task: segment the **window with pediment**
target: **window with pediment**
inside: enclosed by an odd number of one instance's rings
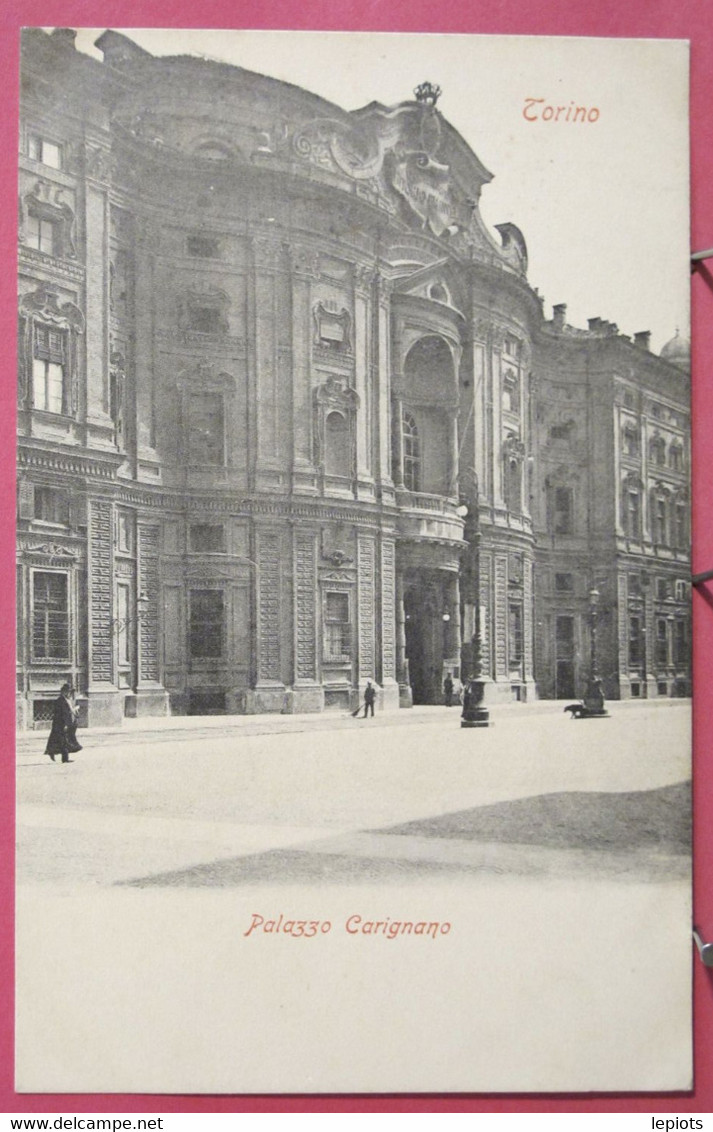
[[[359,396],[345,378],[330,375],[314,392],[315,438],[315,460],[326,476],[344,479],[354,477],[356,470],[356,415],[359,405]]]
[[[19,372],[18,397],[20,406],[58,415],[75,415],[77,407],[77,357],[78,339],[84,328],[84,319],[78,308],[71,302],[61,303],[57,291],[44,283],[37,290],[22,297],[19,310]]]

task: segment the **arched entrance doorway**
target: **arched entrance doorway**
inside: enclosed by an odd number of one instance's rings
[[[440,587],[434,584],[426,586],[414,586],[405,593],[404,600],[406,656],[409,664],[409,676],[414,704],[442,704],[443,663],[446,652],[445,638],[448,623],[443,620],[444,606]]]

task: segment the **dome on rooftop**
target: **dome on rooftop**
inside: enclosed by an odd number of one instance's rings
[[[683,369],[690,369],[691,352],[690,341],[687,337],[681,335],[677,327],[675,336],[664,345],[660,352],[661,358]]]

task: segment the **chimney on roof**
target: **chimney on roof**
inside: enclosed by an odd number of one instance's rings
[[[602,321],[601,317],[597,317],[593,318],[588,318],[588,326],[589,330],[594,332],[598,331],[602,329]]]
[[[553,327],[556,333],[560,333],[563,331],[566,321],[567,304],[558,304],[553,306]]]
[[[75,29],[67,28],[58,27],[53,29],[52,33],[52,38],[56,41],[61,43],[65,46],[75,49],[76,33]]]
[[[651,331],[643,331],[634,333],[634,344],[641,349],[649,351],[650,349],[650,341]]]

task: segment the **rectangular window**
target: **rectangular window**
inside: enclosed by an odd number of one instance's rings
[[[130,586],[120,582],[117,586],[117,637],[118,663],[125,666],[131,664],[130,633],[131,628],[130,621]]]
[[[225,553],[225,530],[222,525],[210,524],[191,524],[189,534],[190,551],[194,552],[213,553]]]
[[[631,490],[626,493],[626,502],[627,508],[625,526],[628,537],[635,539],[640,538],[641,518],[640,496],[638,490]]]
[[[642,590],[641,573],[634,573],[629,575],[628,580],[628,590],[629,596],[636,597],[640,597],[642,594]]]
[[[570,573],[556,573],[554,577],[555,587],[555,593],[574,593],[574,576]]]
[[[573,516],[573,490],[568,487],[556,487],[554,493],[554,533],[559,534],[572,534],[574,529]]]
[[[653,525],[654,529],[653,533],[655,542],[662,544],[666,543],[667,509],[666,501],[663,499],[656,499],[655,504]]]
[[[684,580],[675,580],[675,599],[678,601],[685,601],[688,597],[688,583]]]
[[[670,584],[668,579],[662,578],[656,578],[656,600],[663,601],[670,597]]]
[[[224,599],[222,590],[190,590],[190,623],[189,628],[190,656],[196,658],[215,658],[223,656]]]
[[[32,372],[33,404],[35,408],[52,413],[61,414],[64,406],[64,394],[66,351],[66,333],[41,325],[36,325],[34,329]]]
[[[61,169],[62,165],[62,154],[61,147],[57,144],[37,134],[30,134],[28,138],[28,156],[32,159],[54,169]]]
[[[27,216],[26,227],[26,242],[28,246],[49,255],[57,255],[59,251],[56,226],[54,222],[31,213]]]
[[[676,503],[674,515],[675,531],[675,544],[678,549],[686,549],[688,541],[687,506],[682,503]]]
[[[667,621],[663,618],[658,618],[656,624],[656,663],[659,668],[668,666],[668,640]]]
[[[349,658],[351,643],[351,632],[349,602],[349,595],[344,592],[326,592],[324,599],[324,655],[326,660],[341,660]]]
[[[189,402],[189,434],[188,438],[189,456],[189,464],[195,466],[222,466],[224,462],[224,438],[223,399],[221,394],[213,393],[191,395]]]
[[[637,667],[641,664],[643,653],[643,635],[641,618],[637,616],[632,616],[629,620],[629,663],[630,667]]]
[[[521,604],[512,602],[509,606],[508,629],[509,627],[508,644],[509,666],[511,670],[521,665],[523,658],[523,608]]]
[[[69,630],[68,575],[60,573],[35,571],[33,575],[33,614],[32,637],[34,659],[58,659],[67,660],[69,656]]]
[[[119,511],[117,514],[116,536],[117,540],[117,549],[120,553],[131,554],[133,550],[133,527],[131,514],[125,511]]]
[[[689,658],[689,650],[688,646],[686,621],[682,619],[677,619],[674,625],[674,663],[677,668],[683,668],[688,664]]]
[[[69,503],[67,495],[63,492],[53,488],[34,486],[34,515],[35,519],[46,522],[65,526],[69,525]]]

